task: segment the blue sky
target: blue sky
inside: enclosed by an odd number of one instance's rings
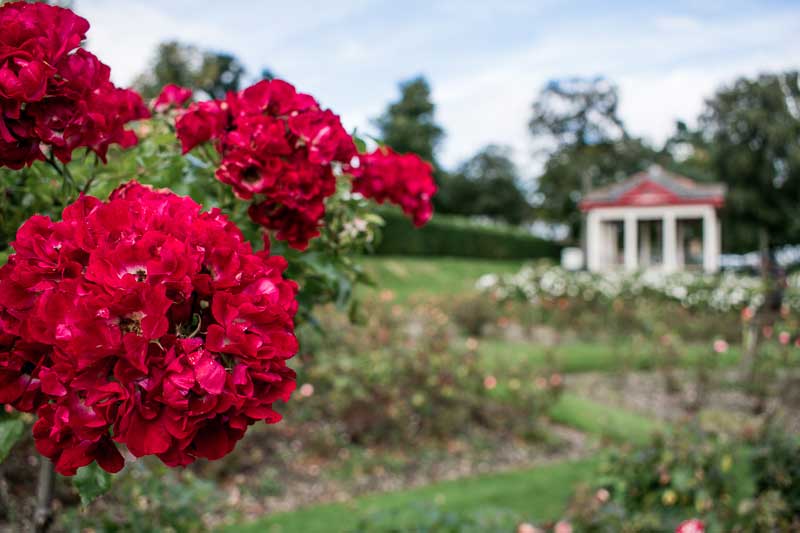
[[[76,0],[76,9],[92,23],[88,46],[110,65],[116,83],[127,84],[145,67],[158,42],[172,38],[235,53],[254,75],[266,66],[341,115],[347,127],[370,131],[370,118],[377,116],[397,94],[397,82],[421,73],[432,83],[438,119],[448,133],[439,153],[444,164],[452,167],[489,142],[510,145],[525,177],[536,175],[538,163],[532,156],[532,141],[526,131],[532,101],[543,84],[553,77],[605,75],[621,87],[621,115],[632,132],[658,143],[671,133],[675,119],[694,120],[704,100],[715,88],[739,76],[800,66],[800,2],[707,0],[702,2],[478,1],[435,0],[406,2],[370,0],[312,1]]]

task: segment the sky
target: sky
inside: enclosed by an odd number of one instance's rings
[[[445,168],[453,168],[487,144],[509,145],[524,178],[534,177],[539,167],[527,127],[533,100],[549,79],[578,76],[605,76],[619,85],[620,113],[630,132],[658,145],[670,135],[678,118],[693,124],[707,96],[737,77],[800,67],[800,2],[765,0],[716,0],[671,2],[535,0],[456,1],[452,0],[296,0],[291,2],[268,0],[76,0],[74,8],[91,22],[87,46],[112,68],[112,77],[117,84],[128,85],[148,64],[159,41],[176,39],[205,48],[235,53],[254,76],[265,67],[341,115],[345,126],[374,134],[371,121],[399,96],[397,82],[423,74],[431,83],[438,121],[447,132],[438,155]]]

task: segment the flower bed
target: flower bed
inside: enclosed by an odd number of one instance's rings
[[[765,302],[765,287],[761,278],[730,273],[714,274],[686,271],[667,273],[657,271],[592,273],[584,271],[571,271],[545,262],[523,267],[517,274],[505,276],[488,274],[478,279],[477,288],[503,299],[512,298],[522,298],[533,302],[548,299],[568,298],[591,302],[604,300],[629,299],[645,296],[653,297],[675,302],[688,309],[697,309],[724,312],[748,308],[753,312]],[[800,311],[800,275],[794,274],[787,279],[787,285],[784,295],[784,303],[793,311]]]

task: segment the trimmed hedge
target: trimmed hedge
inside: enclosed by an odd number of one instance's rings
[[[529,259],[548,258],[557,260],[560,256],[561,244],[533,236],[521,229],[508,226],[478,224],[462,217],[436,214],[423,228],[415,228],[409,220],[398,211],[383,209],[380,214],[386,222],[382,234],[382,239],[374,253],[381,255],[403,255],[468,257],[492,259]]]

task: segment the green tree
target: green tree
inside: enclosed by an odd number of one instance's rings
[[[552,80],[545,85],[533,105],[533,114],[528,127],[546,159],[543,171],[538,180],[536,193],[537,213],[546,220],[569,225],[573,238],[580,233],[582,216],[577,205],[582,197],[593,188],[620,180],[645,167],[655,159],[655,153],[640,140],[629,136],[618,113],[618,91],[615,85],[604,77]]]
[[[798,242],[800,238],[800,219],[797,215],[800,204],[800,87],[797,71],[775,74],[766,74],[754,79],[740,78],[730,85],[722,88],[706,102],[700,123],[710,148],[711,166],[719,180],[729,185],[723,217],[727,249],[740,251],[751,250],[757,247],[766,255],[777,246]]]
[[[489,145],[465,162],[456,173],[445,178],[441,192],[444,196],[442,202],[448,212],[468,216],[481,215],[505,221],[511,224],[520,224],[530,217],[532,209],[519,182],[517,170],[510,156],[510,148],[493,145]]]
[[[711,158],[711,145],[704,135],[702,130],[698,128],[690,128],[684,121],[677,121],[675,132],[666,140],[662,149],[663,166],[669,170],[678,174],[687,176],[701,182],[717,181]]]
[[[635,138],[627,137],[623,139],[586,145],[565,145],[552,153],[545,164],[544,169],[537,182],[537,190],[536,213],[544,220],[569,225],[570,235],[574,237],[580,234],[582,215],[577,204],[586,192],[588,182],[594,188],[623,180],[632,174],[645,168],[652,162],[657,160],[657,154],[640,140]]]
[[[606,142],[626,136],[622,120],[618,115],[618,88],[603,76],[593,78],[575,78],[552,80],[545,85],[533,105],[533,115],[529,123],[529,129],[534,137],[542,137],[557,149],[567,146],[584,146]]]
[[[246,71],[240,61],[232,54],[201,49],[195,46],[175,41],[160,43],[149,70],[138,76],[134,83],[135,88],[146,97],[151,98],[158,95],[164,85],[172,83],[202,92],[212,98],[223,98],[228,91],[238,90]]]
[[[435,121],[435,105],[431,98],[431,89],[426,79],[420,76],[403,82],[399,85],[401,95],[399,100],[390,104],[386,111],[373,122],[379,130],[381,141],[399,152],[413,152],[438,167],[435,155],[436,150],[444,135],[444,131]]]

